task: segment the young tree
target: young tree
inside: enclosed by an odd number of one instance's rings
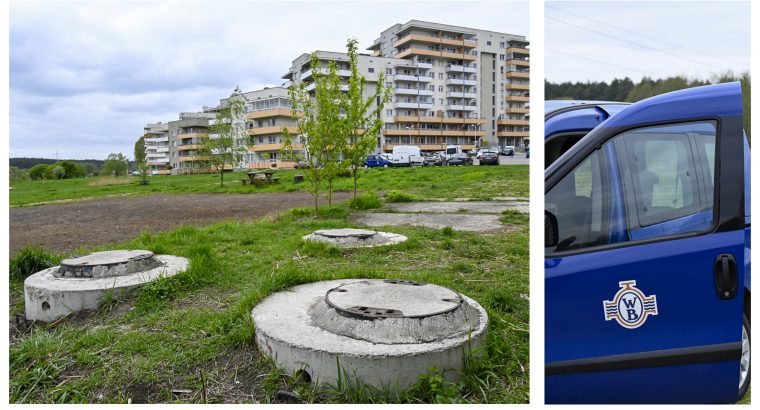
[[[110,153],[104,163],[104,170],[106,174],[112,174],[118,177],[119,176],[125,175],[128,169],[128,158],[124,154],[120,153]]]
[[[29,175],[32,180],[40,180],[44,179],[46,170],[48,166],[47,164],[41,163],[33,166],[29,171]]]
[[[147,183],[147,174],[148,168],[146,158],[145,146],[144,141],[145,137],[141,136],[135,144],[134,149],[134,155],[136,166],[140,170],[142,183],[145,184]]]
[[[358,41],[352,38],[348,40],[347,51],[350,65],[351,75],[348,81],[348,90],[343,101],[344,123],[342,140],[343,144],[343,158],[353,178],[354,199],[357,194],[357,188],[358,172],[367,156],[372,153],[376,145],[377,138],[383,125],[380,115],[385,105],[391,97],[391,89],[385,85],[385,77],[383,72],[379,74],[374,93],[364,100],[364,92],[366,78],[360,73],[357,48]]]
[[[284,141],[283,156],[297,161],[302,159],[304,176],[308,184],[308,190],[314,197],[315,211],[319,209],[319,194],[324,182],[331,182],[337,170],[337,161],[342,145],[337,143],[339,137],[343,135],[344,122],[341,114],[342,100],[341,82],[335,62],[330,62],[326,71],[322,66],[316,54],[311,54],[311,62],[315,86],[313,98],[306,89],[306,84],[302,82],[294,85],[289,89],[289,96],[292,101],[292,115],[297,118],[297,126],[304,148],[305,154],[301,157],[294,152],[292,137],[287,128],[283,128]]]
[[[209,128],[209,136],[204,140],[199,153],[209,164],[219,171],[221,186],[224,186],[224,170],[228,164],[233,168],[242,162],[247,151],[246,137],[243,120],[245,101],[237,87],[226,102],[217,110],[214,122]]]

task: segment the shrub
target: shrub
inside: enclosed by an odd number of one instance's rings
[[[520,212],[512,209],[509,209],[502,212],[503,216],[499,219],[502,223],[509,224],[527,224],[529,221],[529,214]]]
[[[396,190],[390,190],[386,195],[386,201],[389,202],[396,203],[409,202],[413,202],[417,200],[415,196]]]
[[[369,209],[373,209],[382,207],[382,203],[377,195],[374,191],[369,191],[352,198],[349,202],[349,206],[354,209],[365,210]]]
[[[47,164],[41,163],[33,166],[29,171],[29,177],[33,180],[40,180],[44,178],[45,177],[45,173],[48,166]]]
[[[34,273],[57,265],[60,260],[60,256],[56,255],[36,246],[28,246],[19,251],[9,262],[9,276],[11,280],[22,280]]]

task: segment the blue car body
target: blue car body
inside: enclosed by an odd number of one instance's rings
[[[579,233],[545,249],[545,397],[547,403],[726,403],[738,400],[743,313],[749,318],[750,286],[750,150],[742,128],[742,104],[740,83],[728,83],[671,92],[632,104],[605,102],[547,102],[545,129],[546,162],[545,185],[547,215],[580,215],[577,226],[567,221],[565,233],[576,229]],[[665,187],[683,193],[671,206],[653,206],[652,191],[642,181],[651,176],[650,166],[660,170],[674,169],[675,183]],[[669,163],[658,158],[656,147],[679,146],[674,140],[687,148]],[[693,211],[686,207],[687,189],[678,182],[693,184]],[[561,210],[572,202],[589,213]],[[655,174],[652,188],[664,181]],[[649,143],[652,149],[636,148]],[[648,207],[640,205],[648,198]]]
[[[389,167],[393,165],[389,160],[382,156],[378,154],[373,154],[368,156],[364,162],[364,166],[368,168],[381,167]]]

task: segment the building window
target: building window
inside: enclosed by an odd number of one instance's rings
[[[443,78],[443,73],[439,73],[439,80],[442,80]]]
[[[443,86],[439,86],[438,89],[439,92],[443,92]]]
[[[505,42],[500,42],[500,48],[505,48]]]
[[[393,72],[392,68],[386,68],[386,70],[385,70],[387,75],[392,75],[393,73]]]
[[[505,59],[505,55],[503,54],[499,54],[499,59],[503,61]]]
[[[389,116],[393,116],[393,110],[391,109],[387,109],[386,111],[386,115]]]
[[[491,46],[491,41],[487,41],[487,45],[490,46]]]
[[[369,67],[368,70],[369,73],[374,73],[374,69],[373,67]]]

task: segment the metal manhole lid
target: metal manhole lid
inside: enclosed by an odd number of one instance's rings
[[[340,313],[349,316],[356,316],[367,319],[396,317],[413,318],[427,317],[446,313],[457,309],[464,301],[458,293],[437,285],[411,281],[397,280],[372,280],[370,281],[361,281],[343,285],[329,290],[325,296],[326,302]]]

